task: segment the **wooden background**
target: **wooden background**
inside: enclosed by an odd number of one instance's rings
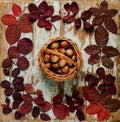
[[[72,86],[78,84],[79,87],[85,85],[84,82],[84,77],[87,72],[87,71],[95,73],[97,67],[102,65],[100,64],[102,63],[93,66],[89,65],[87,61],[89,56],[84,52],[84,48],[90,43],[94,44],[95,43],[94,38],[95,37],[91,34],[86,33],[82,28],[77,31],[74,27],[73,23],[71,24],[65,24],[61,21],[59,21],[54,23],[56,30],[53,27],[51,31],[47,31],[43,29],[37,27],[35,22],[34,28],[34,32],[29,34],[22,34],[21,38],[26,36],[32,39],[34,43],[34,48],[32,52],[33,53],[28,54],[27,57],[30,62],[31,65],[30,65],[29,69],[24,72],[23,72],[19,75],[25,77],[25,82],[34,84],[35,88],[39,88],[43,90],[45,99],[49,100],[50,101],[52,96],[56,94],[58,91],[58,84],[55,82],[46,78],[42,73],[39,68],[38,65],[38,53],[41,47],[44,44],[49,40],[49,38],[61,36],[64,36],[69,38],[76,42],[82,54],[83,60],[83,66],[78,73],[78,78],[76,79],[72,79],[62,84],[64,87],[64,92],[70,95],[71,91],[72,90],[70,90]],[[1,65],[3,59],[7,57],[7,50],[9,46],[6,42],[5,39],[4,33],[5,29],[5,27],[0,21],[0,82],[5,79],[9,79],[10,78],[4,76],[3,73]],[[12,3],[16,3],[20,5],[24,8],[28,5],[28,3],[34,2],[38,4],[42,1],[40,0],[0,0],[0,17],[5,14],[11,12],[11,7]],[[116,82],[116,83],[118,90],[116,97],[115,95],[116,98],[120,97],[120,57],[118,57],[114,59],[115,65],[114,69],[110,70],[106,69],[106,73],[111,73],[117,77]],[[110,40],[108,45],[112,45],[120,50],[120,11],[119,12],[115,18],[116,23],[117,21],[118,29],[118,35],[114,35],[110,33]],[[80,9],[80,13],[84,10],[89,9],[87,8],[92,7],[96,6],[96,3],[100,3],[100,0],[76,0],[76,1],[79,5]],[[63,5],[67,2],[72,2],[72,0],[47,0],[48,3],[53,4],[53,5],[55,9],[55,13],[58,14],[60,10],[62,14],[63,13],[64,13]],[[1,105],[0,107],[0,122],[16,122],[16,120],[14,120],[13,113],[11,114],[6,116],[2,114]],[[120,10],[120,4],[120,0],[107,0],[109,4],[109,8],[115,8],[119,10]],[[118,113],[113,113],[111,119],[110,117],[110,121],[114,121],[116,122],[120,121],[120,112],[116,112]],[[66,118],[63,122],[77,122],[78,121],[74,114],[71,114],[70,116]],[[42,121],[39,119],[33,120],[33,118],[29,115],[19,121],[21,122],[25,122],[30,121],[30,122],[35,121],[33,122]],[[3,89],[0,88],[0,104],[5,102],[4,101],[5,97],[4,94]],[[86,114],[86,121],[93,121],[97,119],[94,117]],[[49,113],[52,118],[52,122],[62,122],[61,120],[56,120],[54,116],[50,111]],[[85,106],[89,103],[85,102]]]

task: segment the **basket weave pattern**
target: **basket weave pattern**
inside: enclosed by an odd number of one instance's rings
[[[81,54],[78,48],[78,47],[75,42],[72,41],[72,40],[65,37],[56,37],[58,38],[53,38],[48,41],[40,50],[38,57],[38,59],[39,65],[43,72],[46,76],[47,77],[53,80],[58,82],[62,82],[70,79],[71,78],[75,77],[75,76],[77,72],[77,70],[79,70],[82,64],[82,59]],[[51,70],[53,69],[48,69],[44,60],[45,53],[48,53],[52,55],[56,55],[61,58],[67,60],[65,61],[71,62],[73,67],[71,71],[67,73],[64,73],[60,74],[56,73],[53,71]],[[55,42],[60,42],[62,41],[67,41],[71,47],[72,47],[74,51],[76,56],[76,60],[75,61],[69,57],[64,54],[61,53],[57,51],[55,51],[49,48],[50,44],[54,43]]]

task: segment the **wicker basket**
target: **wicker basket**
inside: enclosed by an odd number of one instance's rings
[[[80,51],[79,52],[78,47],[72,40],[65,37],[59,37],[51,39],[41,48],[41,49],[39,53],[38,59],[39,65],[43,72],[46,76],[47,77],[53,80],[58,82],[62,82],[71,79],[69,78],[73,78],[76,75],[77,71],[78,70],[79,70],[82,64],[82,59]],[[46,63],[44,59],[44,57],[46,53],[50,54],[51,55],[55,55],[60,56],[58,57],[64,59],[68,62],[72,63],[72,67],[71,70],[67,73],[56,73],[53,69],[49,69],[46,65]],[[57,42],[61,43],[61,41],[67,41],[72,48],[74,52],[75,56],[76,54],[76,58],[75,62],[71,57],[66,56],[66,55],[54,50],[49,48],[51,43]]]

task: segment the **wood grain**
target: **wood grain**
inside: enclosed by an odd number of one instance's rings
[[[30,83],[34,84],[35,88],[39,88],[43,90],[45,98],[49,101],[51,101],[51,97],[57,93],[58,92],[58,84],[55,82],[49,79],[43,74],[38,66],[38,53],[41,47],[42,46],[51,38],[60,36],[64,36],[69,38],[76,42],[82,54],[83,60],[83,66],[78,73],[78,75],[77,79],[72,79],[62,84],[64,87],[64,93],[70,94],[71,92],[70,88],[71,89],[73,85],[77,85],[80,87],[84,85],[85,85],[84,78],[86,72],[87,74],[87,71],[95,73],[95,71],[98,66],[98,65],[93,65],[95,66],[88,65],[87,61],[88,59],[88,55],[84,52],[84,48],[89,44],[94,43],[94,38],[92,34],[88,34],[82,29],[76,30],[73,25],[74,24],[65,24],[61,21],[60,21],[53,23],[56,28],[56,29],[52,28],[52,31],[48,32],[46,30],[38,28],[35,23],[34,28],[34,32],[31,34],[27,34],[27,37],[31,38],[34,43],[34,47],[33,52],[26,56],[29,60],[31,64],[28,70],[19,74],[25,78],[25,83]],[[7,50],[9,46],[6,42],[5,39],[4,32],[5,34],[5,28],[6,28],[0,21],[0,74],[0,82],[5,79],[9,79],[10,78],[4,76],[3,73],[1,63],[2,65],[2,60],[7,57]],[[22,8],[26,7],[32,0],[0,0],[0,17],[6,13],[8,13],[11,11],[11,7],[12,3],[17,3],[22,6]],[[107,73],[111,73],[117,77],[116,83],[118,91],[118,93],[116,96],[117,98],[120,97],[120,56],[114,60],[115,64],[115,68],[112,70],[107,70]],[[112,35],[110,32],[110,39],[109,44],[112,45],[120,50],[120,15],[118,14],[115,18],[116,23],[117,21],[118,29],[118,35]],[[89,7],[96,6],[96,3],[100,3],[101,0],[75,0],[79,3],[80,11],[81,12],[89,8]],[[71,2],[73,0],[47,0],[49,3],[54,5],[55,9],[55,13],[58,14],[60,10],[62,14],[66,11],[63,9],[63,5],[67,2]],[[19,122],[14,119],[13,113],[9,115],[6,116],[2,114],[2,109],[0,105],[0,122]],[[70,116],[65,119],[67,120],[62,121],[55,119],[54,115],[50,115],[54,117],[51,118],[53,118],[51,122],[76,122],[78,121],[74,114],[71,114]],[[119,10],[120,10],[120,0],[107,0],[109,3],[109,8],[115,8]],[[21,119],[20,122],[33,122],[42,121],[38,118],[35,120],[29,115]],[[115,112],[117,113],[113,113],[111,119],[110,117],[110,121],[112,121],[116,122],[120,121],[120,112]],[[3,89],[0,88],[0,104],[3,104],[5,99],[4,93]],[[97,119],[94,117],[86,114],[86,121],[94,121]],[[43,0],[34,0],[33,3],[34,1],[37,5],[38,4]],[[25,34],[22,34],[22,37],[25,37]],[[85,106],[89,103],[85,102]],[[99,64],[100,67],[102,65],[100,64]]]

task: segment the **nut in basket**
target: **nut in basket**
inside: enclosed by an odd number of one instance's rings
[[[82,59],[81,54],[79,50],[77,45],[72,40],[65,37],[58,37],[56,38],[50,39],[40,50],[38,58],[39,64],[40,67],[45,75],[49,78],[55,81],[61,82],[64,81],[68,80],[76,75],[77,71],[78,70],[79,70],[82,64]]]

